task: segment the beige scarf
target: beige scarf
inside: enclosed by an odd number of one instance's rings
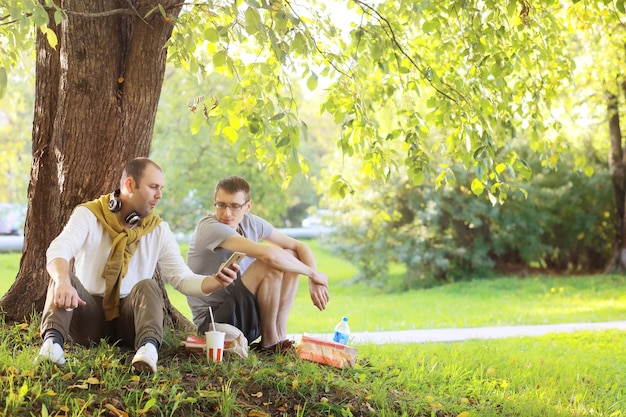
[[[119,317],[120,293],[121,280],[126,275],[129,262],[137,248],[141,237],[153,231],[161,223],[161,218],[152,213],[142,218],[140,223],[135,227],[131,229],[124,228],[120,223],[116,214],[108,208],[110,194],[102,196],[98,199],[81,204],[91,210],[113,239],[111,251],[102,275],[106,282],[104,295],[102,303],[106,320],[112,320]]]

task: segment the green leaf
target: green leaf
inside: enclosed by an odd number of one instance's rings
[[[245,28],[247,33],[251,35],[256,33],[259,31],[259,27],[261,20],[260,14],[257,9],[252,7],[248,7],[244,13],[245,19]]]
[[[290,141],[290,140],[289,136],[285,135],[287,136],[282,137],[276,146],[279,148],[289,145]]]
[[[39,6],[34,8],[32,14],[33,19],[35,26],[36,26],[40,27],[48,24],[49,22],[49,17],[47,13],[44,8]]]
[[[311,74],[307,81],[307,86],[310,91],[311,91],[315,90],[318,84],[318,76],[313,72],[311,72]]]
[[[213,63],[216,67],[220,67],[224,65],[226,61],[227,57],[227,55],[226,51],[222,50],[223,51],[219,51],[212,56]]]
[[[192,119],[192,120],[190,124],[190,130],[192,134],[192,135],[196,135],[201,129],[204,125],[204,120],[201,116],[197,116]]]
[[[235,129],[230,126],[227,126],[222,129],[222,135],[227,141],[231,145],[236,143],[238,139],[238,133]]]
[[[207,41],[215,43],[219,40],[219,34],[215,28],[211,27],[207,27],[204,31],[204,36]]]
[[[55,24],[59,25],[62,22],[63,18],[63,14],[61,10],[56,10],[54,14],[54,18]]]
[[[472,181],[471,185],[471,189],[474,194],[478,196],[479,196],[483,193],[485,188],[483,184],[479,179],[475,178]]]
[[[422,30],[426,33],[430,33],[436,30],[440,25],[438,21],[436,20],[432,20],[430,21],[426,21],[422,26]]]
[[[249,127],[249,131],[253,134],[257,134],[258,133],[260,129],[260,125],[259,120],[255,117],[249,117],[248,120]]]
[[[4,67],[0,67],[0,98],[2,98],[6,92],[7,90],[8,79],[6,70]]]
[[[304,35],[298,32],[295,36],[292,42],[290,47],[293,51],[298,53],[302,55],[307,55],[309,52],[307,45],[307,41]]]

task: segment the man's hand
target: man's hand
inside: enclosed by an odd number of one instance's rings
[[[320,311],[324,310],[330,298],[329,293],[328,283],[328,279],[327,275],[320,272],[316,272],[315,276],[309,277],[309,290],[311,299],[313,303]]]
[[[324,273],[319,271],[315,271],[312,275],[308,276],[310,281],[319,285],[324,285],[328,288],[328,278],[326,274]]]
[[[214,275],[218,283],[224,287],[228,286],[237,279],[237,273],[240,269],[238,263],[233,263],[230,267],[226,267],[222,268],[219,272]]]
[[[74,309],[81,305],[85,305],[87,303],[80,298],[75,288],[71,284],[70,280],[68,279],[61,282],[55,282],[53,294],[54,297],[53,302],[56,307],[66,309]]]

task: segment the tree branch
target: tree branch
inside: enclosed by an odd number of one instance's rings
[[[425,72],[404,49],[398,40],[394,31],[388,19],[383,16],[374,8],[361,0],[354,0],[361,8],[363,12],[374,16],[378,21],[383,23],[382,27],[388,34],[389,38],[401,54],[409,60],[409,61],[414,67],[429,83],[438,93],[453,102],[458,104],[457,100],[453,98],[449,95],[434,85],[430,77]],[[443,82],[441,83],[454,92],[465,101],[466,100],[461,93],[447,83]]]
[[[10,25],[15,23],[19,21],[19,19],[16,19],[1,23],[0,24],[0,26],[6,25]],[[0,16],[0,23],[1,22],[6,19],[10,18],[10,15]],[[32,13],[26,13],[25,16],[28,17],[32,16]]]
[[[286,4],[287,4],[294,15],[297,16],[305,30],[307,31],[312,42],[314,46],[317,51],[329,64],[329,65],[339,73],[345,76],[345,77],[352,78],[352,77],[337,66],[332,60],[328,58],[326,52],[320,49],[316,41],[311,34],[307,26],[304,21],[296,11],[290,2],[286,0]]]

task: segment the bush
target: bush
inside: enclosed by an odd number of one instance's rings
[[[520,190],[512,193],[504,204],[494,206],[483,197],[476,197],[470,190],[471,179],[465,170],[455,170],[456,186],[436,190],[433,182],[412,188],[406,181],[390,182],[384,189],[370,190],[358,197],[363,201],[347,204],[333,240],[339,252],[352,261],[359,270],[355,280],[385,287],[389,281],[389,263],[394,262],[404,263],[407,271],[401,285],[405,289],[489,275],[494,269],[533,268],[574,271],[599,270],[610,260],[614,220],[614,212],[611,182],[606,167],[596,163],[594,176],[587,177],[575,171],[571,160],[562,160],[553,171],[534,166],[533,181],[519,185],[529,193],[527,199]]]

